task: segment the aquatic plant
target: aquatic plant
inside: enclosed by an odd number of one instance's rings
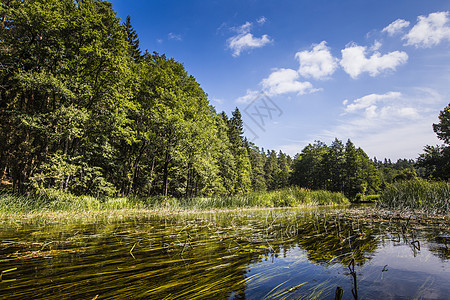
[[[450,211],[450,183],[444,182],[429,182],[422,180],[413,180],[409,181],[401,181],[388,185],[381,195],[377,203],[378,207],[391,209],[402,210],[423,211],[429,213],[448,214]]]
[[[146,198],[120,197],[106,197],[98,198],[90,196],[79,196],[52,189],[48,189],[29,196],[8,194],[0,194],[0,212],[57,211],[83,211],[100,210],[133,209],[198,209],[202,210],[207,209],[241,208],[260,207],[290,207],[303,206],[326,205],[349,204],[348,200],[343,194],[324,191],[313,191],[296,187],[288,188],[266,192],[255,192],[247,194],[238,195],[202,197],[178,198],[158,196]]]
[[[389,276],[393,269],[381,268],[363,268],[384,244],[409,245],[413,254],[419,240],[422,252],[429,247],[427,240],[433,240],[433,247],[447,248],[448,241],[435,240],[435,230],[448,232],[448,223],[430,226],[433,222],[429,220],[402,218],[394,219],[390,213],[383,214],[377,209],[315,208],[255,210],[238,209],[230,211],[212,212],[185,210],[176,213],[144,212],[130,212],[122,219],[111,222],[88,222],[81,224],[66,223],[26,226],[22,223],[5,225],[0,233],[0,243],[3,278],[0,298],[17,299],[43,298],[100,299],[130,298],[149,299],[226,299],[241,298],[264,299],[318,299],[331,298],[339,285],[348,299],[354,293],[363,298],[392,298],[394,291],[382,287],[379,275]],[[441,295],[449,289],[436,283],[434,292]],[[418,280],[411,290],[420,292],[421,285]],[[59,212],[47,212],[52,215]]]

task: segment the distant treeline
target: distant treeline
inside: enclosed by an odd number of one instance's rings
[[[345,145],[337,139],[329,146],[319,142],[308,146],[293,159],[282,152],[262,151],[244,137],[241,115],[237,108],[229,118],[225,113],[217,113],[209,103],[206,94],[194,78],[188,74],[181,63],[158,54],[140,50],[138,37],[128,17],[123,24],[108,2],[96,0],[75,1],[71,0],[9,0],[0,4],[0,181],[11,182],[13,191],[23,193],[53,189],[66,191],[76,195],[117,195],[145,197],[156,195],[171,195],[177,197],[188,197],[205,195],[244,194],[253,191],[276,190],[293,184],[307,188],[344,192],[347,197],[378,192],[383,184],[401,176],[416,176],[414,166],[399,170],[387,164],[373,163],[362,150],[349,141]],[[428,176],[433,176],[433,170],[423,167]],[[429,150],[435,154],[439,149],[433,147]]]

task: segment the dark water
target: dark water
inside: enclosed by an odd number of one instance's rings
[[[309,210],[290,209],[174,215],[147,215],[131,216],[115,221],[98,221],[88,224],[57,224],[42,226],[22,225],[0,225],[0,268],[3,272],[0,283],[0,299],[334,299],[337,287],[342,287],[344,299],[450,299],[450,237],[448,221],[398,219],[394,217],[382,218],[366,213],[357,213],[346,210]]]

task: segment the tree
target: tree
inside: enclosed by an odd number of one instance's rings
[[[249,154],[250,161],[252,168],[252,178],[251,176],[252,184],[252,191],[263,191],[267,188],[265,180],[265,175],[264,168],[266,156],[260,152],[259,148],[252,143],[247,141],[247,150]]]
[[[276,177],[277,172],[278,174],[278,169],[277,156],[275,151],[274,150],[270,151],[268,149],[266,156],[264,167],[264,170],[265,182],[268,190],[272,190],[276,189],[277,184]]]
[[[2,93],[2,102],[1,109],[2,119],[0,127],[7,143],[2,149],[3,161],[7,162],[9,173],[16,189],[22,192],[30,188],[30,178],[46,178],[46,164],[51,161],[62,161],[54,167],[69,166],[76,173],[52,172],[65,177],[57,179],[49,173],[46,180],[40,180],[39,185],[64,189],[80,182],[77,178],[92,177],[91,185],[80,189],[85,193],[89,191],[90,187],[103,188],[98,184],[110,187],[106,176],[110,151],[109,136],[122,129],[124,112],[128,103],[127,87],[123,79],[128,77],[126,53],[127,46],[123,28],[112,10],[110,3],[91,0],[76,3],[69,0],[57,1],[10,1],[2,6],[6,13],[4,18],[6,26],[2,28],[2,41],[1,62],[8,65],[7,74],[2,78],[5,89]]]
[[[229,140],[228,135],[228,118],[224,112],[223,112],[216,116],[217,138],[218,143],[217,150],[214,152],[217,156],[217,161],[219,169],[219,172],[218,172],[221,188],[219,188],[218,193],[231,194],[235,193],[236,168],[236,164],[232,150],[232,146]]]
[[[322,173],[323,168],[322,166],[323,160],[328,151],[327,145],[317,140],[314,144],[310,144],[303,149],[301,153],[294,158],[293,167],[293,171],[292,175],[291,182],[302,187],[314,189],[319,189],[324,188],[326,179],[326,174]]]
[[[419,157],[417,160],[417,166],[424,169],[424,174],[425,178],[435,180],[450,180],[450,147],[440,146],[439,145],[435,146],[426,145],[424,148],[424,153],[419,155]]]
[[[139,40],[138,36],[136,32],[133,28],[131,24],[131,19],[129,15],[126,18],[126,22],[123,24],[125,28],[126,32],[126,36],[129,46],[129,56],[133,58],[136,61],[140,61],[142,57],[141,52],[139,45]]]
[[[276,188],[280,189],[288,186],[289,185],[290,177],[290,170],[288,162],[287,155],[280,151],[278,155],[277,161],[278,165],[278,170],[275,175],[275,178]]]
[[[450,144],[450,103],[440,112],[439,116],[439,120],[440,120],[438,124],[433,124],[433,129],[434,131],[437,135],[439,139],[443,140],[445,144]]]
[[[420,155],[417,161],[417,166],[423,168],[425,171],[425,177],[434,180],[449,180],[450,176],[450,107],[450,103],[439,114],[439,124],[433,124],[433,131],[437,134],[438,138],[444,141],[444,145],[431,146],[427,145],[424,149],[425,153],[421,154]]]
[[[362,176],[361,158],[356,148],[349,138],[345,146],[345,153],[344,176],[344,192],[347,197],[353,198],[359,193],[364,193],[364,184]]]
[[[341,141],[336,138],[332,143],[323,159],[322,168],[322,173],[327,174],[324,186],[325,189],[336,192],[342,192],[344,189],[344,182],[343,171],[345,164],[345,149],[344,145]]]

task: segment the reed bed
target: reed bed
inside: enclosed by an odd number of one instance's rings
[[[183,198],[163,197],[159,196],[148,198],[120,197],[112,198],[97,198],[90,196],[77,196],[59,191],[55,190],[45,190],[33,195],[28,196],[8,194],[9,193],[0,194],[0,213],[17,213],[47,211],[68,211],[81,212],[97,210],[150,209],[195,210],[235,208],[281,207],[349,204],[348,200],[342,193],[334,193],[326,191],[314,191],[293,187],[280,190],[265,192],[258,192],[242,195],[199,197]]]
[[[445,215],[450,213],[450,183],[446,182],[429,182],[421,180],[411,180],[398,182],[388,185],[381,195],[377,203],[378,207],[402,211],[407,210],[416,211],[420,211],[433,214],[443,214]]]

